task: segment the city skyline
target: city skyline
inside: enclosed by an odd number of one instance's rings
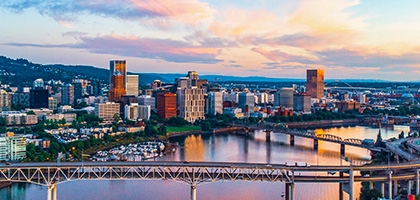
[[[395,81],[418,81],[420,59],[417,55],[420,51],[420,41],[417,36],[420,32],[420,23],[414,20],[420,15],[417,11],[420,5],[417,1],[396,2],[392,1],[381,1],[381,3],[341,0],[332,2],[328,1],[271,1],[221,2],[213,0],[187,0],[177,1],[171,0],[89,1],[69,0],[65,2],[44,1],[12,1],[0,2],[0,26],[4,31],[0,35],[0,49],[3,55],[15,58],[26,58],[34,62],[46,64],[51,63],[87,65],[108,69],[109,60],[127,60],[127,71],[136,72],[178,73],[194,70],[201,74],[218,74],[223,75],[304,78],[307,69],[325,69],[327,79],[381,79]]]

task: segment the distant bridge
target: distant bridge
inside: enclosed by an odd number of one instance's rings
[[[388,194],[392,197],[392,187],[394,184],[394,194],[396,194],[395,189],[398,184],[397,181],[408,180],[410,190],[412,181],[416,182],[415,194],[419,194],[419,172],[420,164],[415,164],[409,163],[393,165],[359,166],[313,166],[298,164],[289,165],[283,164],[241,163],[199,162],[83,162],[71,162],[67,163],[14,163],[11,165],[0,164],[0,181],[23,182],[41,185],[48,187],[48,199],[57,199],[56,188],[58,184],[69,181],[82,180],[169,180],[187,182],[191,187],[191,199],[196,199],[196,185],[204,182],[227,181],[255,181],[286,182],[286,199],[294,199],[294,187],[295,183],[304,182],[333,182],[340,183],[340,197],[342,197],[342,191],[346,186],[351,200],[355,198],[353,192],[354,182],[366,181],[367,182],[381,182],[382,194],[385,190],[385,183],[388,183]],[[375,173],[369,177],[360,175],[360,171],[370,171]],[[328,175],[332,172],[336,175]]]
[[[343,157],[345,154],[345,145],[348,145],[362,148],[366,148],[377,151],[378,149],[366,144],[363,144],[363,140],[355,138],[348,138],[344,139],[338,136],[329,134],[315,134],[315,132],[310,130],[303,130],[291,129],[281,126],[274,125],[252,126],[247,126],[241,125],[243,126],[231,127],[230,130],[245,131],[245,134],[249,134],[249,131],[258,130],[264,130],[266,133],[266,140],[270,140],[272,132],[286,134],[290,136],[290,143],[292,146],[294,145],[295,137],[296,136],[313,139],[314,141],[314,149],[318,149],[318,142],[319,140],[336,143],[340,144],[340,152]]]

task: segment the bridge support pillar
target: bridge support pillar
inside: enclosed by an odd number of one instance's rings
[[[350,169],[349,172],[349,200],[354,200],[354,191],[353,193],[354,187],[354,174],[353,169]]]
[[[340,154],[341,156],[345,156],[345,144],[340,144]]]
[[[412,180],[409,180],[408,183],[408,188],[407,192],[408,194],[412,194]]]
[[[381,182],[381,192],[384,197],[385,195],[385,183],[383,182]]]
[[[293,135],[289,135],[290,137],[290,145],[293,146],[294,146],[295,140],[295,136]]]
[[[388,199],[392,200],[392,191],[393,193],[392,188],[392,171],[388,171],[388,180],[389,178],[388,183]]]
[[[286,196],[285,194],[286,200],[294,200],[294,183],[287,183],[285,184]]]
[[[265,131],[266,135],[266,140],[268,143],[271,139],[271,131],[267,130]]]
[[[394,180],[393,183],[393,194],[396,195],[398,194],[398,180]]]
[[[370,181],[369,184],[369,190],[374,189],[374,185],[372,181]]]
[[[193,183],[191,185],[191,200],[196,200],[196,185],[197,184]]]
[[[417,167],[416,172],[416,188],[415,189],[416,193],[414,194],[419,195],[420,184],[419,183],[419,170]]]
[[[57,198],[56,188],[56,184],[51,184],[53,185],[48,186],[47,191],[47,199],[50,200],[56,200]]]
[[[343,200],[343,183],[339,183],[339,200]]]
[[[318,150],[318,139],[314,139],[314,150]]]

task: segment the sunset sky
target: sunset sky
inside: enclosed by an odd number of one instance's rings
[[[90,0],[5,0],[0,2],[0,55],[15,58],[26,58],[33,62],[45,64],[57,63],[64,64],[92,65],[103,68],[109,68],[109,59],[126,59],[129,72],[141,72],[185,73],[189,70],[195,70],[201,74],[211,74],[297,78],[305,78],[307,68],[324,68],[326,79],[379,79],[405,81],[420,81],[420,0],[395,1],[391,0],[350,1],[344,0],[305,0],[299,1],[279,0]]]

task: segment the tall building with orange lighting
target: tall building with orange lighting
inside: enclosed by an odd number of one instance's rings
[[[108,101],[113,102],[118,101],[122,101],[122,96],[126,94],[126,91],[124,87],[124,76],[117,70],[111,78],[110,91],[109,89],[108,97]]]
[[[157,113],[160,118],[168,119],[172,117],[176,117],[177,115],[177,99],[176,94],[170,93],[162,93],[157,95]]]
[[[324,95],[324,70],[322,69],[309,69],[311,70],[307,70],[307,76],[306,89],[306,93],[312,97],[310,98],[322,98]]]
[[[126,65],[126,61],[124,60],[114,60],[110,61],[110,84],[112,81],[111,79],[117,70],[123,77],[123,86],[126,91],[127,89],[126,85],[127,79],[127,74]]]

